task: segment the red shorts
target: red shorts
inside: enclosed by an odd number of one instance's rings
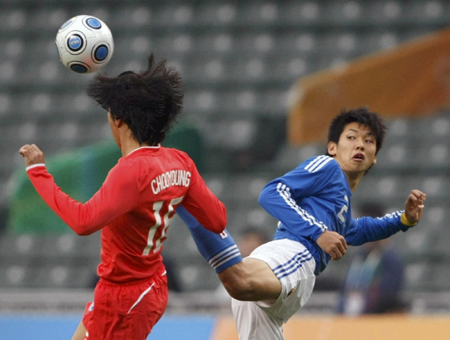
[[[88,302],[82,321],[87,330],[85,340],[145,340],[154,326],[162,316],[166,308],[168,300],[168,290],[165,269],[150,280],[137,283],[125,284],[115,284],[101,279],[95,288],[94,297],[94,302]]]

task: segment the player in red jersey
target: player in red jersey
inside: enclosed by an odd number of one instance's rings
[[[90,200],[83,204],[72,199],[57,186],[46,168],[44,154],[36,145],[24,145],[19,152],[25,159],[28,176],[39,194],[62,220],[79,235],[89,235],[101,229],[101,262],[98,268],[99,282],[94,291],[94,302],[88,303],[83,318],[71,340],[129,339],[144,340],[165,311],[168,298],[167,281],[161,253],[169,224],[177,206],[181,205],[212,231],[220,234],[226,226],[226,211],[224,206],[206,186],[194,163],[186,153],[160,145],[181,112],[183,95],[180,75],[172,69],[167,69],[164,61],[156,63],[152,54],[149,58],[148,69],[140,73],[126,72],[112,79],[98,74],[87,88],[87,93],[108,111],[108,119],[114,139],[123,155],[109,173],[101,188]]]

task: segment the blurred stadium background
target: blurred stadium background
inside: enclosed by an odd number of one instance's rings
[[[402,50],[403,44],[422,38],[424,47],[431,34],[445,30],[450,23],[450,3],[443,0],[392,1],[388,0],[227,1],[187,0],[150,1],[0,0],[0,330],[0,338],[11,339],[15,331],[34,332],[36,312],[42,317],[46,328],[68,327],[70,331],[59,337],[69,337],[79,320],[85,304],[91,297],[99,255],[99,235],[77,237],[41,203],[26,180],[23,161],[17,152],[24,143],[37,143],[46,154],[50,171],[54,173],[58,184],[75,198],[85,200],[97,190],[106,174],[119,156],[111,139],[105,113],[84,95],[84,89],[91,76],[72,73],[59,64],[54,43],[57,29],[69,18],[79,14],[91,14],[106,22],[114,35],[115,55],[103,71],[113,76],[127,69],[138,71],[145,67],[148,54],[153,51],[158,59],[164,58],[182,74],[186,93],[184,114],[179,125],[169,137],[167,144],[186,150],[196,161],[209,186],[228,207],[229,231],[236,236],[245,226],[257,226],[272,235],[276,222],[257,205],[257,197],[265,183],[293,168],[301,161],[325,150],[324,137],[298,139],[288,128],[304,118],[318,126],[330,120],[297,105],[308,93],[299,80],[342,75],[363,60],[375,61]],[[382,204],[387,212],[401,209],[409,190],[416,187],[428,193],[425,215],[418,229],[395,237],[393,241],[406,263],[404,294],[408,313],[424,320],[430,315],[447,315],[450,310],[450,232],[446,225],[450,219],[450,118],[446,104],[450,103],[450,92],[426,97],[428,107],[391,104],[396,109],[390,112],[391,97],[384,101],[385,106],[369,106],[387,118],[388,136],[378,162],[353,196],[354,210],[365,204]],[[164,252],[178,285],[172,287],[168,309],[160,328],[185,330],[179,335],[156,333],[148,338],[189,339],[189,327],[195,339],[207,339],[219,315],[228,323],[229,312],[214,294],[219,282],[213,271],[198,253],[192,239],[176,217],[169,230]],[[337,292],[356,250],[352,250],[340,261],[332,264],[317,280],[319,288],[299,315],[334,315],[338,298]],[[396,76],[395,84],[406,89],[394,95],[401,101],[415,103],[435,83],[446,90],[450,82],[450,55],[444,48],[438,65],[412,59],[414,70],[428,67],[428,78],[414,78],[415,84]],[[338,87],[339,79],[324,86],[320,101],[329,104],[333,97],[340,97],[339,105],[350,95]],[[194,331],[197,323],[203,325],[204,338]],[[54,333],[43,333],[46,339],[59,338]],[[406,90],[421,83],[416,93]],[[186,318],[190,314],[198,315],[196,322]],[[391,88],[382,82],[380,88]]]

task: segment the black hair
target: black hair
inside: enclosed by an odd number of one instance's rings
[[[141,144],[156,145],[163,141],[175,123],[182,110],[183,94],[181,78],[178,72],[170,68],[166,68],[166,59],[156,63],[152,53],[148,59],[148,66],[146,70],[139,73],[128,71],[122,73],[118,76],[110,78],[100,74],[96,75],[87,88],[87,94],[94,99],[104,108],[109,111],[114,119],[119,119],[128,125],[136,140]]]
[[[376,142],[376,155],[379,151],[383,144],[386,130],[386,126],[380,116],[376,113],[369,111],[367,107],[362,107],[354,109],[348,111],[344,110],[333,119],[329,127],[328,142],[333,142],[338,143],[341,135],[346,125],[355,122],[367,126],[374,135]]]

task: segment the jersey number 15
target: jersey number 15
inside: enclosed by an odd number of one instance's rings
[[[155,224],[150,228],[147,239],[147,245],[143,251],[143,255],[148,255],[151,253],[155,253],[159,251],[161,247],[162,243],[166,236],[167,229],[170,223],[170,220],[173,215],[171,215],[174,210],[174,206],[182,202],[183,197],[179,197],[171,200],[170,203],[166,201],[158,201],[153,203],[153,208],[155,220]],[[167,211],[162,217],[161,211],[165,204],[168,205]],[[158,228],[162,228],[162,230],[159,237],[155,238]]]

